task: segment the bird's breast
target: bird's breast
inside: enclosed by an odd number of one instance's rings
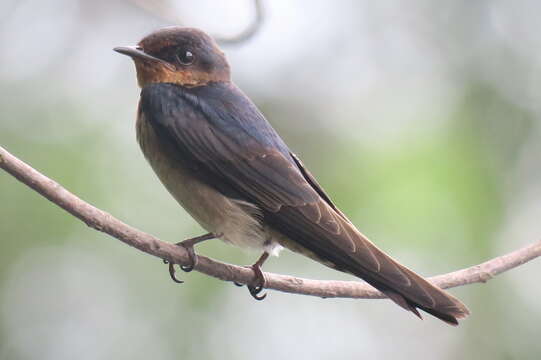
[[[143,114],[139,114],[136,124],[137,139],[145,157],[162,183],[179,204],[207,231],[218,234],[223,234],[222,239],[225,241],[241,247],[258,249],[271,248],[276,245],[269,237],[259,220],[259,210],[255,205],[242,201],[232,199],[225,196],[196,177],[192,169],[185,166],[179,159],[173,148],[169,147],[167,143],[161,140]]]

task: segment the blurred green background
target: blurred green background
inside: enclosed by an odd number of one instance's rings
[[[265,3],[267,17],[259,34],[240,46],[224,47],[233,68],[234,80],[255,102],[354,223],[379,246],[426,277],[476,264],[539,239],[541,208],[541,106],[541,2],[529,1],[404,1],[299,1],[273,0]],[[182,274],[185,285],[173,284],[160,260],[143,254],[89,228],[0,171],[0,359],[26,359],[359,359],[539,359],[541,314],[538,260],[502,275],[489,282],[450,290],[467,304],[473,314],[456,329],[428,317],[422,322],[388,301],[322,299],[271,292],[265,302],[252,301],[246,290],[196,273]],[[132,61],[111,51],[114,46],[134,44],[150,31],[169,24],[127,1],[0,0],[0,144],[86,200],[138,228],[174,243],[202,232],[161,186],[143,157],[135,140],[134,120],[138,93]],[[250,0],[217,1],[176,1],[175,13],[184,23],[223,36],[241,31],[253,18]],[[267,263],[265,270],[313,278],[352,279],[285,251]],[[250,264],[257,256],[215,241],[198,246],[199,253],[237,264]]]

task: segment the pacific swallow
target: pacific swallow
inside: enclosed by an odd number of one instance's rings
[[[262,250],[264,255],[252,266],[256,278],[248,287],[255,299],[265,284],[261,266],[270,254],[277,255],[282,247],[307,256],[325,265],[361,278],[382,292],[398,305],[421,318],[418,308],[454,326],[470,313],[461,302],[388,256],[365,237],[333,202],[299,158],[293,153],[250,99],[231,81],[230,66],[224,54],[212,38],[196,28],[167,27],[154,32],[142,39],[137,46],[114,48],[117,52],[130,56],[135,63],[137,78],[141,91],[136,124],[137,138],[144,155],[163,184],[180,205],[209,233],[178,243],[188,250],[193,265],[182,268],[188,272],[197,264],[193,246],[201,241],[217,238],[234,245]],[[174,269],[170,263],[170,272],[174,279]]]

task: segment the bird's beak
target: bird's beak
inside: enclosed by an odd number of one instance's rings
[[[137,46],[124,46],[122,47],[115,47],[113,50],[124,55],[129,56],[134,59],[139,59],[154,62],[161,63],[172,71],[176,70],[173,65],[163,60],[150,55],[144,52],[141,47]]]

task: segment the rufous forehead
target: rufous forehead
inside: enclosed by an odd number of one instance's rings
[[[214,48],[214,42],[212,38],[200,30],[190,28],[173,27],[161,29],[148,35],[139,42],[139,46],[141,46],[145,52],[150,53],[160,51],[161,49],[180,46],[187,46],[197,48]]]

